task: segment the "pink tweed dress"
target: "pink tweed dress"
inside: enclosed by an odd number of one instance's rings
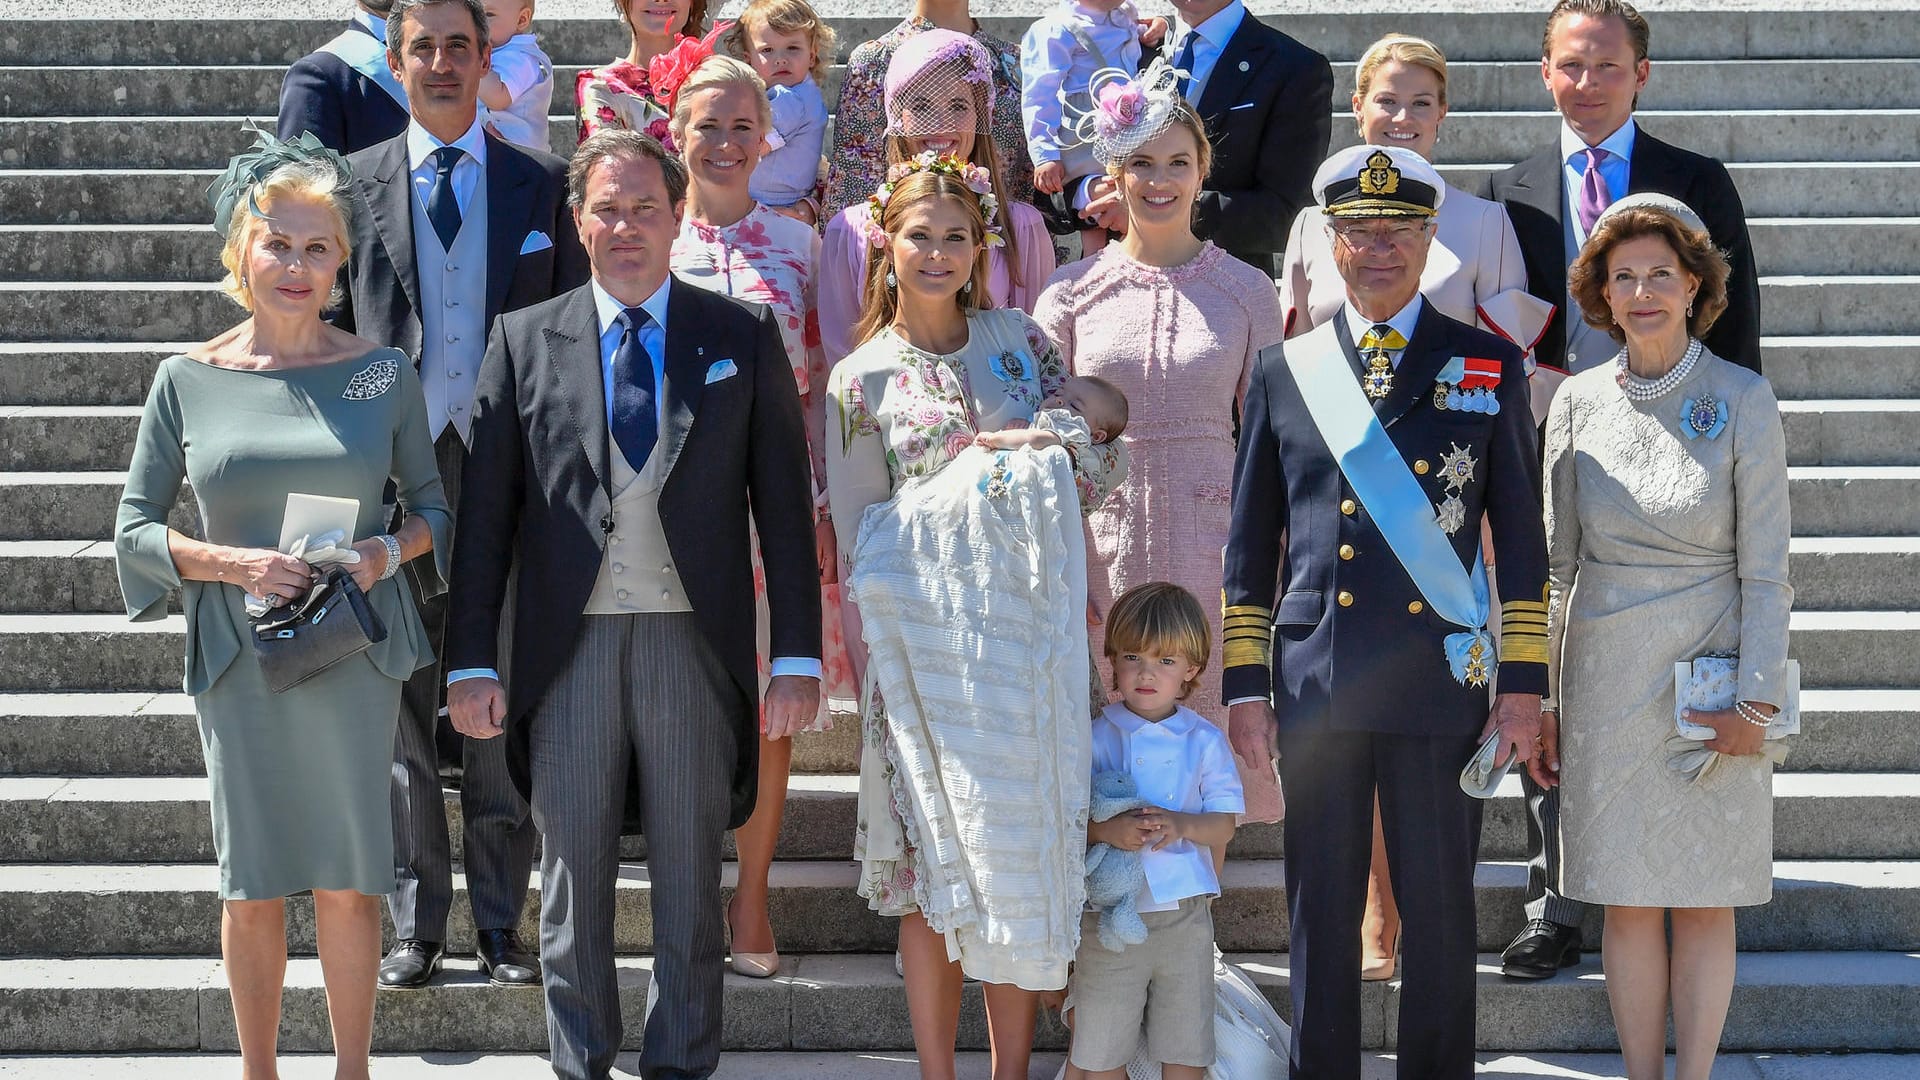
[[[1272,279],[1208,242],[1194,259],[1173,268],[1150,267],[1127,256],[1121,243],[1057,270],[1040,298],[1034,314],[1076,374],[1101,376],[1118,386],[1129,399],[1130,415],[1123,438],[1131,458],[1128,477],[1090,517],[1089,595],[1102,615],[1126,588],[1150,581],[1171,581],[1191,591],[1210,614],[1213,653],[1202,681],[1185,703],[1225,731],[1227,714],[1220,687],[1220,598],[1234,459],[1233,417],[1259,350],[1283,338],[1284,317]],[[1278,821],[1284,809],[1275,775],[1242,770],[1249,821]],[[1111,685],[1110,673],[1102,660],[1102,685]],[[1096,631],[1095,654],[1103,653]]]

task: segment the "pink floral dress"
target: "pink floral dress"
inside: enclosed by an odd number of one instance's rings
[[[668,135],[668,118],[664,108],[653,100],[647,68],[619,59],[603,67],[584,70],[576,78],[576,98],[578,105],[578,137],[581,142],[603,128],[638,130],[665,143]]]
[[[942,355],[915,348],[890,331],[882,331],[835,366],[828,384],[826,476],[845,578],[865,509],[889,498],[900,482],[937,473],[971,444],[975,433],[1028,426],[1045,396],[1069,374],[1059,352],[1034,320],[1019,309],[990,309],[969,315],[970,339],[960,351]],[[904,828],[893,755],[888,751],[886,707],[877,692],[868,692],[864,706],[859,809],[854,858],[868,864],[869,838],[879,831],[898,836]],[[910,843],[899,861],[872,860],[890,872],[877,876],[865,869],[858,889],[877,913],[898,916],[915,910],[916,851]],[[1076,457],[1074,471],[1083,508],[1096,507],[1125,473],[1125,452],[1117,441]]]
[[[810,226],[758,205],[733,225],[714,227],[686,218],[671,251],[671,268],[680,280],[723,295],[768,306],[776,318],[806,416],[817,507],[826,508],[823,454],[824,400],[827,369],[821,350],[815,298],[820,239]],[[857,707],[858,686],[845,649],[839,585],[823,585],[823,707],[850,713]],[[763,681],[769,677],[765,587],[756,547],[754,564],[758,618],[759,662]]]

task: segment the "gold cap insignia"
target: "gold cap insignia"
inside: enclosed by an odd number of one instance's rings
[[[1394,166],[1391,159],[1386,153],[1377,151],[1368,157],[1364,168],[1359,175],[1359,192],[1363,195],[1371,196],[1396,194],[1402,172]]]

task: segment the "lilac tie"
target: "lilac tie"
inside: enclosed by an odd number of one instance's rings
[[[1587,163],[1583,177],[1577,209],[1584,233],[1591,233],[1597,220],[1614,199],[1600,170],[1601,164],[1610,156],[1608,151],[1598,148],[1590,148],[1586,151]]]

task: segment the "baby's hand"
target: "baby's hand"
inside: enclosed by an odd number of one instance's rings
[[[975,436],[975,444],[989,449],[1012,450],[1027,448],[1037,449],[1061,445],[1061,439],[1056,433],[1041,429],[1026,428],[997,432],[983,432]]]
[[[1034,181],[1036,190],[1046,194],[1057,194],[1062,190],[1065,180],[1064,167],[1059,161],[1046,161],[1035,166]]]
[[[1139,21],[1143,28],[1140,36],[1142,44],[1148,47],[1158,47],[1164,40],[1169,29],[1167,18],[1155,16],[1151,18]]]

